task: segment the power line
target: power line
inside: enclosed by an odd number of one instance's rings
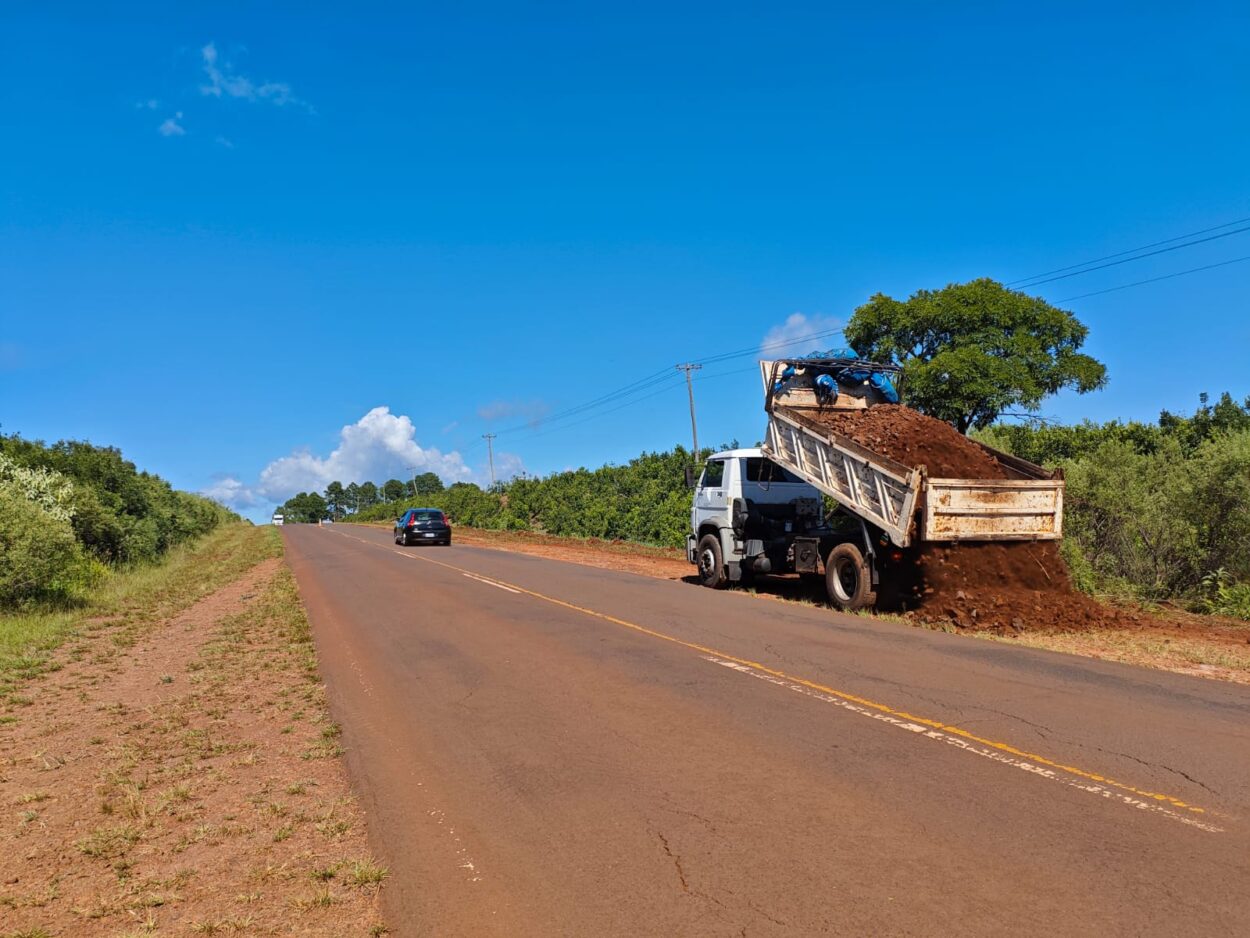
[[[662,391],[667,389],[675,375],[667,368],[651,374],[594,399],[533,421],[498,430],[499,435],[535,430],[553,424],[657,387]],[[841,328],[818,331],[760,346],[755,345],[694,360],[690,363],[699,365],[719,363],[733,358],[781,349],[791,345],[808,342],[840,334]],[[635,399],[634,403],[651,398],[653,393]],[[579,424],[583,421],[577,421],[569,426]]]
[[[1157,255],[1208,242],[1222,238],[1250,231],[1250,225],[1230,231],[1151,251],[1093,266],[1088,266],[1083,269],[1022,284],[1022,289],[1030,289],[1048,283],[1073,277]]]
[[[1173,278],[1230,265],[1236,263],[1250,261],[1250,255],[1244,256],[1212,264],[1189,269],[1104,289],[1090,292],[1058,300],[1055,302],[1064,302],[1098,295]]]
[[[1250,217],[1233,220],[1226,223],[1155,242],[1072,265],[1051,270],[1009,282],[1005,286],[1012,286],[1020,284],[1094,264],[1168,244],[1237,225],[1250,223]]]

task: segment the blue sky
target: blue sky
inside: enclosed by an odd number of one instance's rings
[[[529,425],[684,361],[758,347],[768,336],[832,330],[877,290],[896,296],[982,275],[1007,281],[1250,216],[1250,9],[1245,4],[1021,6],[1017,4],[580,4],[129,4],[121,15],[96,4],[8,5],[0,49],[0,418],[4,432],[109,443],[181,488],[214,491],[257,518],[295,490],[354,473],[380,481],[417,465],[452,477],[485,478],[484,433],[493,431],[500,470],[538,473],[615,461],[690,440],[681,375],[586,412]],[[1200,391],[1250,394],[1250,262],[1062,303],[1091,327],[1087,349],[1110,367],[1106,391],[1048,401],[1042,412],[1063,419],[1155,418],[1160,408],[1192,410]],[[706,367],[695,386],[702,443],[758,439],[763,421],[750,354]],[[1248,233],[1038,287],[1052,301],[1250,254]]]

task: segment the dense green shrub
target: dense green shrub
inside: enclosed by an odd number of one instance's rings
[[[60,602],[72,598],[77,591],[91,584],[98,574],[98,567],[85,556],[67,520],[59,519],[11,483],[0,483],[0,606],[25,605],[35,601]]]
[[[153,561],[174,545],[202,535],[221,523],[238,517],[223,507],[201,496],[174,490],[169,483],[155,475],[140,471],[116,449],[78,441],[62,441],[51,445],[14,436],[0,436],[0,479],[5,472],[40,473],[62,480],[57,497],[68,512],[75,535],[89,553],[108,565]]]
[[[174,545],[200,536],[236,515],[206,498],[175,490],[159,477],[139,471],[116,450],[73,440],[49,445],[13,436],[0,436],[0,489],[3,493],[3,517],[0,523],[0,605],[61,602],[100,579],[107,566],[155,561]]]

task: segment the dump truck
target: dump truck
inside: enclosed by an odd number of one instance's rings
[[[687,560],[697,566],[702,583],[715,589],[764,574],[822,575],[830,602],[845,610],[873,607],[883,595],[893,605],[915,574],[917,552],[933,542],[1052,540],[1062,537],[1063,475],[973,441],[1001,465],[1005,479],[931,478],[925,466],[908,466],[864,446],[822,424],[818,418],[827,410],[857,410],[900,401],[900,368],[868,362],[846,355],[760,362],[768,422],[763,447],[720,452],[709,458],[697,483],[687,541]]]

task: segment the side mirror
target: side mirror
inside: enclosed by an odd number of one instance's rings
[[[686,466],[684,469],[685,484],[688,489],[692,490],[696,488],[698,476],[696,467],[690,466]]]

